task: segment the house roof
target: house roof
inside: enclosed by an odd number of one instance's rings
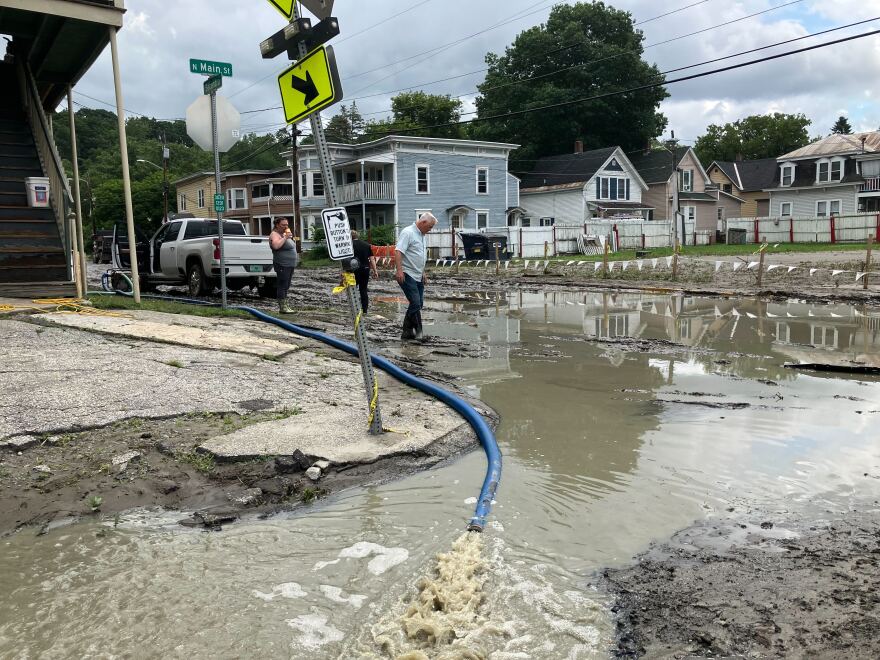
[[[714,202],[718,200],[715,197],[707,193],[703,192],[686,192],[682,191],[684,192],[679,192],[679,199],[683,201],[707,201]]]
[[[673,170],[673,158],[671,153],[665,149],[656,149],[647,152],[643,152],[629,156],[630,161],[648,185],[668,182]],[[675,152],[675,166],[677,166],[688,152],[689,147],[676,147]]]
[[[524,174],[521,180],[521,189],[553,187],[565,184],[586,184],[615,151],[617,147],[604,148],[576,153],[544,157],[538,160],[532,172]]]
[[[794,179],[791,185],[782,188],[780,180],[781,169],[777,166],[773,180],[765,189],[779,189],[786,190],[800,188],[831,187],[849,184],[851,185],[860,183],[865,180],[857,171],[857,162],[853,159],[846,159],[844,163],[843,176],[840,181],[818,183],[816,180],[817,176],[817,160],[796,163]]]
[[[820,158],[825,156],[858,154],[863,153],[880,153],[880,131],[867,132],[848,135],[840,134],[833,134],[799,149],[790,152],[781,156],[777,160],[781,162],[791,160],[810,158]],[[863,138],[865,142],[863,150],[862,145]]]
[[[776,175],[778,164],[775,158],[760,159],[737,161],[714,161],[713,165],[717,166],[742,192],[754,192],[763,190],[772,184]]]

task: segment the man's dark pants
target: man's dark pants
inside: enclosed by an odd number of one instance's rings
[[[370,275],[369,269],[359,269],[354,272],[356,282],[359,289],[362,310],[366,315],[369,305],[368,286]]]
[[[417,280],[406,273],[404,280],[400,285],[403,292],[409,303],[404,319],[402,335],[402,339],[413,339],[422,335],[422,327],[421,310],[423,306],[424,290],[424,284],[422,280]]]

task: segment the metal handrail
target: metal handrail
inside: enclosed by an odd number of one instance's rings
[[[20,58],[16,57],[16,67],[21,88],[24,107],[41,163],[50,181],[50,193],[52,200],[52,206],[63,246],[67,256],[68,278],[72,277],[72,267],[71,260],[73,252],[70,233],[71,229],[69,215],[73,205],[73,198],[67,178],[50,129],[48,119],[42,106],[35,80],[29,65]]]

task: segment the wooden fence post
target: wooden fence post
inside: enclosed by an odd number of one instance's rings
[[[680,242],[676,239],[674,246],[673,258],[672,269],[672,280],[676,281],[677,277],[678,265],[678,259],[680,248]]]
[[[495,263],[496,267],[495,271],[496,275],[500,275],[499,246],[496,242],[495,247]]]
[[[455,227],[451,227],[452,254],[453,259],[457,261],[457,247]]]
[[[757,286],[760,287],[762,286],[762,279],[764,268],[765,253],[766,247],[765,245],[762,245],[760,249],[759,264],[759,269],[757,277]]]
[[[754,241],[756,244],[760,243],[759,236],[759,219],[755,217],[754,224]]]
[[[556,228],[555,223],[552,227],[553,252],[554,257],[558,255],[557,236]]]
[[[867,239],[867,251],[865,269],[865,274],[863,280],[863,289],[866,290],[868,289],[871,264],[872,250],[872,246],[874,237],[869,235]]]
[[[835,216],[832,214],[830,217],[830,242],[835,245],[836,242],[835,220]]]
[[[603,265],[603,275],[606,279],[608,276],[608,257],[610,245],[610,235],[604,244]]]

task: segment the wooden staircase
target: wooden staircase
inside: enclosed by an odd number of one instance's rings
[[[0,85],[5,91],[0,102],[0,296],[25,297],[55,297],[75,295],[75,287],[68,275],[67,257],[52,208],[32,208],[28,206],[25,178],[44,175],[29,125],[21,108],[18,84],[13,67],[8,64],[0,64]]]

